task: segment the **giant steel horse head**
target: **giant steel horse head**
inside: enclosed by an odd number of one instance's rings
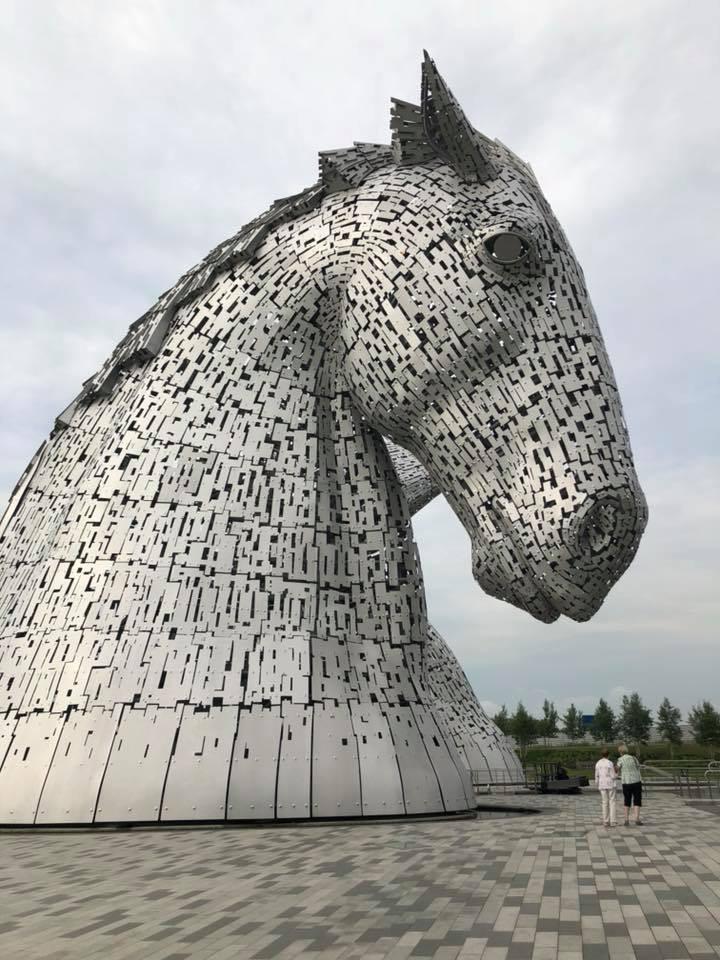
[[[383,177],[382,194],[365,241],[367,253],[347,286],[343,332],[347,368],[355,399],[372,425],[414,454],[446,497],[471,537],[475,579],[487,591],[550,623],[562,613],[577,621],[589,620],[633,558],[647,520],[646,503],[635,472],[618,389],[580,267],[529,166],[498,141],[489,140],[474,130],[426,53],[420,107],[395,101],[393,124],[397,169]]]
[[[430,59],[425,57],[420,106],[394,100],[392,145],[361,144],[321,154],[319,180],[307,190],[274,204],[179,279],[137,322],[65,412],[18,484],[0,526],[0,824],[270,819],[449,812],[475,808],[467,769],[518,775],[517,761],[486,717],[450,651],[429,626],[410,516],[433,490],[444,493],[472,539],[474,575],[483,588],[544,620],[590,618],[633,557],[646,521],[646,505],[636,477],[619,396],[581,271],[528,165],[472,128]]]

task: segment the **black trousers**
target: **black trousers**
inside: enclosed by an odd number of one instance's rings
[[[642,807],[642,784],[639,780],[638,782],[627,784],[622,784],[623,795],[624,799],[624,806],[629,808],[633,804],[638,807]]]

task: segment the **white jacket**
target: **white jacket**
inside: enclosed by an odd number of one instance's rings
[[[610,790],[615,789],[615,773],[614,766],[610,760],[602,757],[596,764],[595,769],[595,781],[596,785],[599,790]]]

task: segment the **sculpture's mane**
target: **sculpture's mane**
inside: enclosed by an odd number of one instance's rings
[[[220,272],[228,270],[241,261],[251,259],[259,246],[272,230],[317,208],[326,197],[334,193],[360,186],[370,174],[394,162],[392,147],[385,145],[357,143],[352,148],[323,152],[319,154],[320,177],[314,184],[298,193],[275,201],[266,211],[244,225],[233,235],[211,250],[206,257],[182,275],[173,286],[164,292],[150,309],[130,325],[127,333],[97,373],[84,382],[81,392],[56,420],[56,427],[67,426],[78,403],[100,396],[109,395],[122,370],[150,359],[159,353],[173,318],[179,309],[203,292]]]
[[[423,107],[396,99],[392,100],[391,127],[393,133],[391,145],[356,143],[350,148],[321,152],[319,156],[320,177],[313,185],[294,195],[275,201],[269,209],[240,228],[238,232],[217,246],[201,261],[181,276],[175,284],[161,295],[153,306],[130,326],[127,333],[98,372],[85,382],[80,393],[56,419],[56,428],[68,427],[78,404],[90,401],[93,397],[109,395],[124,369],[151,359],[159,353],[174,317],[179,309],[199,296],[220,272],[231,269],[239,262],[251,259],[262,242],[273,229],[317,208],[326,197],[341,191],[359,188],[372,173],[389,166],[411,166],[440,160],[452,166],[462,180],[479,182],[495,173],[495,168],[508,163],[532,175],[531,169],[499,141],[491,141],[470,127],[456,102],[440,78],[431,73],[428,77],[443,85],[432,88],[423,86]],[[451,131],[439,129],[448,115],[453,117]]]

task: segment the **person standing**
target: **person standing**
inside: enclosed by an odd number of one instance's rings
[[[613,764],[608,758],[608,749],[604,748],[601,752],[601,758],[595,765],[595,782],[601,797],[603,826],[616,826],[616,801],[615,768]]]
[[[625,820],[625,826],[630,824],[630,807],[634,806],[634,824],[642,825],[640,814],[642,803],[642,786],[640,765],[637,759],[628,749],[625,744],[621,744],[618,749],[620,755],[616,766],[621,779],[624,800]]]

